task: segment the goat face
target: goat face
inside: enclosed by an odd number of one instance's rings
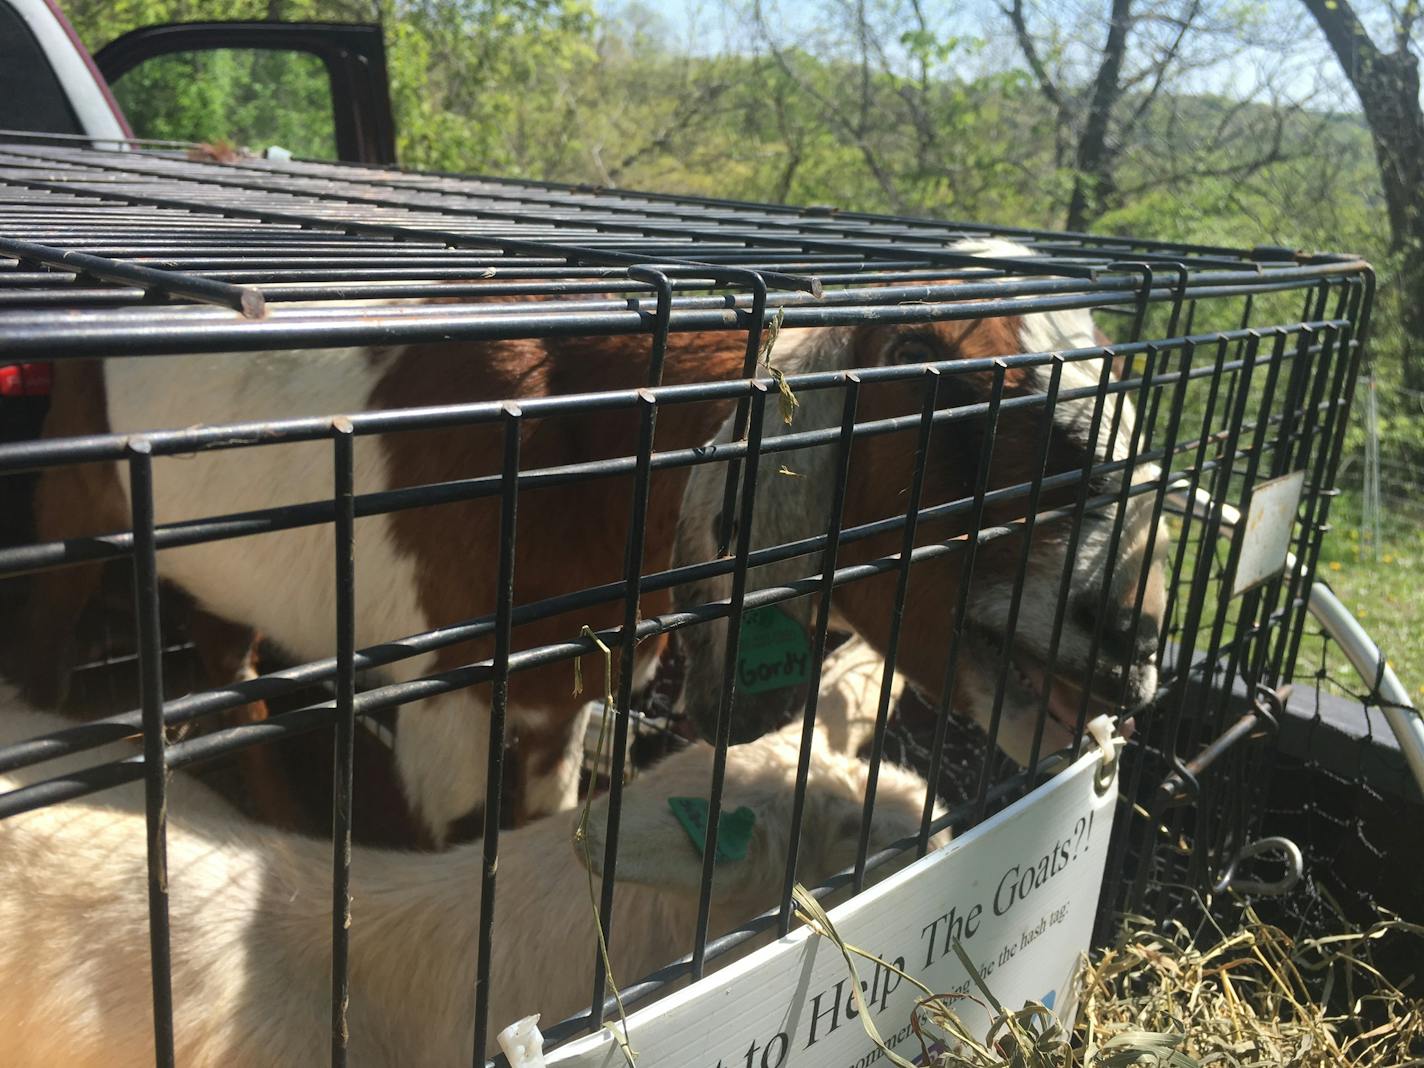
[[[1064,510],[1065,516],[1036,520],[1026,561],[1021,533],[980,539],[966,597],[964,550],[913,566],[897,665],[921,688],[938,697],[945,678],[949,634],[962,630],[952,675],[951,706],[989,728],[999,707],[998,744],[1013,760],[1028,762],[1042,718],[1041,752],[1050,752],[1070,743],[1081,708],[1088,716],[1146,702],[1155,693],[1157,644],[1165,595],[1162,538],[1149,545],[1153,493],[1134,493],[1118,513],[1123,480],[1142,483],[1158,475],[1146,467],[1094,474],[1088,483],[1088,502],[1075,538],[1072,515],[1081,483],[1043,490],[1036,511]],[[1107,395],[1094,433],[1094,396],[1000,410],[990,444],[986,415],[947,421],[932,431],[921,508],[962,501],[951,518],[920,522],[916,544],[970,538],[975,481],[987,459],[989,498],[978,530],[1019,529],[1028,506],[1028,487],[1040,474],[1080,476],[1085,466],[1125,460],[1130,453],[1137,417],[1129,386]],[[881,363],[928,363],[1031,349],[1043,325],[1009,317],[889,332],[869,342],[882,348]],[[914,472],[914,431],[860,440],[855,450],[846,506],[846,526],[903,514]],[[838,589],[835,608],[875,643],[888,638],[892,575]],[[951,372],[941,375],[937,402],[942,409],[967,407],[990,400],[995,371]],[[925,385],[903,381],[864,395],[863,419],[918,412]],[[1047,392],[1052,368],[1038,365],[1004,370],[1004,401]],[[1058,392],[1098,388],[1102,361],[1064,362]],[[846,547],[841,558],[849,564],[899,552],[900,531]],[[1074,348],[1094,344],[1087,312],[1056,313],[1055,335],[1088,333]],[[991,491],[1010,490],[996,501]]]
[[[1131,495],[1119,524],[1117,497],[1124,472],[1104,472],[1089,481],[1089,504],[1074,540],[1071,515],[1036,522],[1025,566],[1022,534],[989,538],[978,545],[967,595],[961,597],[967,555],[963,550],[913,564],[897,656],[898,670],[933,700],[952,678],[951,707],[989,727],[999,704],[998,744],[1012,759],[1027,761],[1042,717],[1041,752],[1069,744],[1081,706],[1090,714],[1148,700],[1156,686],[1156,646],[1164,595],[1159,545],[1148,545],[1152,493]],[[984,412],[940,420],[931,432],[921,509],[962,502],[947,515],[919,520],[916,545],[969,539],[977,479],[988,447],[988,489],[1019,490],[988,498],[979,528],[992,529],[1023,519],[1041,458],[1045,475],[1079,474],[1086,465],[1127,458],[1137,418],[1128,387],[1107,396],[1094,434],[1094,396],[1001,408],[990,443]],[[799,370],[941,363],[1037,351],[1091,348],[1101,341],[1086,310],[956,322],[803,333],[782,366]],[[821,533],[837,473],[834,447],[768,455],[761,463],[752,544],[755,549]],[[842,524],[846,529],[903,515],[909,505],[918,430],[906,430],[856,438],[851,457]],[[857,411],[858,423],[919,414],[928,388],[936,388],[940,410],[982,405],[992,394],[995,370],[956,371],[950,366],[936,377],[864,382]],[[683,707],[706,735],[715,728],[726,625],[695,627],[680,636],[689,664]],[[837,587],[833,603],[836,614],[883,653],[888,645],[897,576],[892,572]],[[708,559],[722,485],[720,469],[706,467],[689,481],[677,548],[677,563]],[[779,724],[790,704],[785,691],[736,697],[731,737],[742,741]],[[838,424],[842,400],[839,389],[805,393],[792,432]],[[839,568],[898,554],[904,533],[897,529],[842,544]],[[1050,366],[1006,368],[1002,393],[1006,401],[1047,392]],[[753,570],[749,590],[781,584],[819,569],[805,558]],[[1099,384],[1101,359],[1063,363],[1059,394]],[[1080,480],[1043,490],[1036,510],[1074,509]],[[727,583],[713,579],[683,593],[683,604],[727,596]],[[783,611],[810,627],[810,598],[782,603]],[[778,416],[768,415],[764,435],[786,432]],[[961,633],[951,677],[946,671],[955,630]],[[1012,607],[1021,565],[1024,575],[1016,615]],[[801,477],[777,477],[782,466]]]

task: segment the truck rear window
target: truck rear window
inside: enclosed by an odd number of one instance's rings
[[[25,20],[10,5],[0,2],[0,129],[63,134],[80,134],[84,132],[66,94]]]

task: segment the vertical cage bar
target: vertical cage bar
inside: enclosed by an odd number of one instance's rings
[[[755,373],[764,331],[767,300],[767,286],[761,276],[753,273],[751,277],[753,288],[753,303],[742,377],[751,378]],[[724,487],[718,543],[718,557],[727,553],[736,516],[734,508],[741,465],[740,459],[734,458],[728,462]],[[749,400],[741,397],[738,402],[734,418],[732,441],[743,441],[748,433]]]
[[[1186,562],[1186,555],[1195,514],[1194,505],[1201,483],[1222,381],[1225,377],[1224,368],[1230,345],[1225,338],[1218,338],[1216,354],[1196,444],[1196,451],[1188,478],[1189,484],[1186,492],[1188,505],[1182,518],[1164,611],[1164,636],[1174,632],[1173,622],[1179,607],[1178,591]],[[1174,665],[1174,672],[1180,675],[1190,668],[1191,648],[1180,642]],[[1209,520],[1202,519],[1203,527],[1209,526]]]
[[[656,289],[657,305],[654,320],[647,384],[651,388],[661,385],[667,351],[673,290],[671,280],[664,272],[650,268],[632,267],[627,272],[631,278],[652,284]]]
[[[1217,343],[1215,360],[1189,480],[1186,500],[1193,501],[1199,485],[1225,361],[1229,346],[1224,338]],[[1176,555],[1169,574],[1162,624],[1158,634],[1159,662],[1165,676],[1167,644],[1173,631],[1176,593],[1183,567],[1193,513],[1189,505],[1179,536]],[[1110,840],[1106,869],[1106,885],[1119,886],[1123,883],[1131,833],[1130,825]],[[1142,779],[1148,764],[1147,759],[1137,759],[1126,764],[1122,795],[1133,798],[1142,796]],[[1189,644],[1181,642],[1175,655],[1172,680],[1177,687],[1183,688],[1189,683],[1191,652]],[[1178,400],[1173,401],[1177,417],[1182,414],[1188,372],[1195,353],[1195,345],[1188,342],[1184,349]],[[1151,865],[1150,848],[1157,824],[1156,812],[1149,814],[1141,836],[1140,867]],[[1169,430],[1170,439],[1158,505],[1159,511],[1176,444],[1177,428],[1174,424]],[[1127,909],[1141,909],[1140,887],[1146,884],[1134,881],[1127,903]],[[1098,928],[1101,933],[1111,914],[1106,900],[1099,911]],[[1168,738],[1176,737],[1178,724],[1176,718],[1161,736]],[[1160,707],[1153,712],[1160,716]]]
[[[1225,438],[1216,468],[1211,474],[1210,498],[1214,503],[1211,517],[1202,523],[1198,553],[1183,630],[1182,645],[1187,656],[1195,649],[1207,606],[1208,590],[1212,581],[1211,570],[1222,522],[1222,505],[1226,502],[1237,458],[1240,434],[1245,423],[1245,410],[1249,400],[1250,385],[1259,352],[1260,335],[1252,331],[1246,351],[1244,364],[1233,384]],[[1205,684],[1210,686],[1215,672],[1215,657],[1219,649],[1220,633],[1218,623],[1224,623],[1228,601],[1226,580],[1223,576],[1204,660]],[[1173,725],[1178,728],[1184,721],[1188,691],[1184,685],[1175,696]],[[1185,744],[1189,752],[1194,747],[1198,726],[1194,719],[1186,722],[1186,732],[1192,739]],[[1228,575],[1233,566],[1229,561],[1225,571]],[[1172,734],[1181,740],[1179,728]]]
[[[1178,667],[1181,678],[1172,703],[1168,745],[1173,745],[1173,753],[1195,751],[1202,723],[1196,717],[1185,721],[1185,739],[1182,730],[1190,686],[1191,657],[1205,610],[1214,544],[1221,525],[1220,505],[1224,502],[1230,484],[1250,391],[1250,382],[1259,351],[1260,335],[1253,331],[1248,338],[1244,364],[1240,372],[1228,417],[1227,436],[1217,468],[1213,471],[1211,497],[1216,504],[1213,516],[1202,523],[1202,539],[1192,583],[1179,659],[1185,658],[1185,668]],[[1156,803],[1143,831],[1142,858],[1134,879],[1132,901],[1144,901],[1148,881],[1155,864],[1151,844],[1156,832],[1160,808]],[[1209,689],[1215,676],[1214,664],[1227,607],[1227,587],[1223,586],[1204,664],[1204,683]],[[1226,571],[1228,577],[1234,569],[1240,546],[1238,538],[1233,544]],[[1179,808],[1176,823],[1181,820]]]
[[[1239,509],[1243,517],[1249,514],[1271,424],[1270,415],[1283,361],[1286,336],[1285,331],[1278,329],[1272,346],[1264,389],[1261,396],[1255,430],[1248,457]],[[1261,600],[1261,589],[1259,585],[1241,595],[1235,630],[1228,655],[1225,677],[1228,683],[1216,698],[1217,714],[1215,731],[1219,733],[1225,727],[1224,718],[1229,710],[1230,684],[1235,679],[1244,657],[1246,643],[1258,637],[1257,611]],[[1240,553],[1239,544],[1249,535],[1244,527],[1234,534],[1233,542],[1234,552],[1225,576],[1226,592],[1228,597],[1234,584]],[[1246,678],[1248,692],[1254,692],[1254,679]],[[1218,615],[1218,625],[1224,621],[1225,612]]]
[[[754,382],[750,406],[750,420],[747,433],[746,473],[742,480],[741,507],[727,625],[728,633],[709,802],[708,821],[691,966],[692,979],[700,979],[704,972],[720,813],[735,696],[736,673],[751,537],[767,388],[763,382]]]
[[[349,990],[349,933],[352,920],[350,886],[354,765],[355,613],[354,535],[354,431],[349,421],[341,417],[332,422],[335,514],[336,676],[332,819],[332,1035],[331,1056],[333,1068],[342,1068],[347,1063]]]
[[[627,587],[621,633],[619,674],[608,801],[606,839],[599,912],[604,945],[609,945],[613,909],[622,799],[636,648],[647,509],[650,481],[650,460],[655,434],[657,409],[655,397],[645,389],[638,393],[639,435],[629,532],[626,543],[624,569]],[[592,1005],[594,1027],[601,1026],[607,977],[601,952],[596,949]]]
[[[1125,458],[1126,466],[1122,473],[1107,547],[1104,557],[1104,571],[1096,605],[1095,624],[1089,642],[1086,673],[1078,710],[1074,745],[1080,744],[1086,724],[1096,676],[1104,629],[1114,614],[1110,608],[1121,540],[1131,499],[1130,493],[1137,470],[1137,459],[1144,428],[1142,418],[1146,411],[1159,351],[1155,344],[1146,347],[1146,359],[1143,376],[1139,381],[1133,421]],[[1124,390],[1119,396],[1110,439],[1109,456],[1115,458],[1121,414],[1130,404]]]
[[[854,431],[861,378],[852,372],[847,373],[835,479],[827,526],[827,545],[824,555],[816,625],[813,638],[811,684],[808,689],[802,724],[802,734],[794,793],[790,835],[777,932],[783,937],[789,931],[792,907],[792,893],[796,880],[807,785],[819,694],[819,684],[823,670],[846,493],[854,441]]]
[[[1227,392],[1223,429],[1211,436],[1211,443],[1219,446],[1207,496],[1214,502],[1211,516],[1200,524],[1197,541],[1197,557],[1183,629],[1182,649],[1189,671],[1170,699],[1169,759],[1180,766],[1179,754],[1196,752],[1208,713],[1186,717],[1193,657],[1207,615],[1211,616],[1207,645],[1200,662],[1201,708],[1210,702],[1210,690],[1225,678],[1219,665],[1221,628],[1235,606],[1228,590],[1236,541],[1228,551],[1228,561],[1213,575],[1213,568],[1218,564],[1223,513],[1236,473],[1239,440],[1246,429],[1254,373],[1260,350],[1261,333],[1251,330],[1246,339],[1241,368],[1233,373]],[[1173,836],[1184,836],[1189,817],[1198,820],[1193,832],[1196,842],[1210,842],[1215,792],[1212,779],[1202,784],[1195,808],[1171,807],[1165,822]],[[1148,869],[1141,869],[1134,884],[1134,896],[1140,900],[1145,894]],[[1194,874],[1203,870],[1204,859],[1192,855],[1187,864]],[[1151,825],[1155,827],[1161,811],[1160,800],[1154,803]],[[1166,896],[1159,900],[1160,919],[1165,919]],[[1209,604],[1212,586],[1216,592],[1214,604]]]
[[[1188,280],[1188,271],[1184,265],[1175,264],[1178,275],[1173,291],[1173,296],[1165,338],[1174,341],[1178,338],[1178,327],[1181,319],[1186,287]],[[1143,439],[1142,448],[1143,452],[1150,451],[1153,443],[1153,436],[1157,423],[1159,406],[1163,393],[1162,389],[1155,389],[1150,393],[1149,405],[1145,415],[1146,429]]]
[[[1296,344],[1291,360],[1291,373],[1287,384],[1281,422],[1273,441],[1274,453],[1272,478],[1288,473],[1293,467],[1301,437],[1312,429],[1316,420],[1313,414],[1304,409],[1310,376],[1308,345],[1306,331],[1295,326]]]
[[[854,892],[858,893],[864,886],[872,819],[889,713],[895,667],[912,565],[912,553],[915,542],[941,379],[938,371],[928,366],[924,371],[922,406],[916,444],[915,459],[902,539],[897,581],[885,653],[885,663],[878,702],[853,879]]]
[[[143,738],[152,1001],[156,1064],[161,1068],[171,1068],[175,1062],[166,838],[167,808],[166,736],[163,721],[163,670],[156,549],[151,446],[145,439],[130,442],[127,449],[130,478],[131,515],[134,535],[134,589],[137,623]]]
[[[937,798],[953,690],[956,680],[958,663],[983,520],[985,500],[991,473],[993,451],[997,436],[998,419],[1005,386],[1005,366],[999,361],[994,367],[972,507],[965,535],[965,557],[961,572],[944,676],[935,712],[935,730],[931,745],[931,757],[927,780],[928,785],[917,843],[917,856],[924,856],[928,849],[934,804]]]
[[[1286,465],[1286,470],[1299,469],[1309,474],[1304,490],[1294,550],[1295,565],[1287,573],[1287,603],[1275,643],[1275,650],[1266,669],[1272,677],[1281,678],[1285,669],[1285,655],[1297,630],[1303,627],[1308,597],[1306,563],[1312,538],[1316,512],[1321,496],[1327,450],[1324,439],[1329,436],[1328,430],[1322,430],[1319,411],[1334,363],[1335,345],[1320,341],[1320,360],[1312,360],[1309,351],[1315,344],[1317,336],[1326,337],[1328,332],[1311,330],[1301,327],[1297,359],[1304,366],[1308,365],[1313,379],[1298,430],[1295,454]]]
[[[1040,443],[1033,467],[1033,476],[1028,496],[1021,534],[1022,544],[1007,613],[1002,657],[998,670],[987,735],[991,749],[996,745],[1000,728],[1008,673],[1010,669],[1024,586],[1027,576],[1043,478],[1046,470],[1053,433],[1055,411],[1063,367],[1063,356],[1055,354],[1043,407]],[[982,819],[987,807],[992,761],[985,759],[981,765],[975,805],[975,821]],[[1051,686],[1051,676],[1044,675],[1045,691]]]
[[[1314,289],[1315,302],[1310,306],[1310,293],[1307,293],[1307,303],[1310,307],[1304,317],[1307,321],[1317,321],[1325,318],[1325,309],[1331,287],[1329,278],[1321,278]]]
[[[488,771],[484,818],[483,860],[478,939],[478,960],[475,995],[474,1062],[476,1068],[484,1063],[488,1041],[489,979],[492,963],[494,912],[504,764],[505,719],[507,707],[516,538],[517,485],[522,430],[521,409],[514,402],[502,405],[503,447],[499,559],[488,758]]]
[[[1133,321],[1129,340],[1133,343],[1139,342],[1142,337],[1154,282],[1154,270],[1150,263],[1135,261],[1124,261],[1110,264],[1107,269],[1116,271],[1139,273],[1141,278],[1136,300]]]
[[[1083,529],[1083,519],[1091,489],[1092,472],[1097,466],[1102,417],[1113,378],[1113,357],[1111,349],[1104,348],[1089,426],[1089,435],[1079,476],[1078,491],[1070,524],[1044,671],[1046,679],[1054,677],[1068,604],[1071,595],[1074,566]],[[1035,779],[1041,755],[1042,740],[1049,714],[1050,689],[1045,686],[1038,709],[1028,765],[1029,782]]]
[[[1156,554],[1156,546],[1161,524],[1168,482],[1177,448],[1181,419],[1184,412],[1189,375],[1195,351],[1195,342],[1188,341],[1183,344],[1177,380],[1172,396],[1165,442],[1163,446],[1164,457],[1157,489],[1153,496],[1152,509],[1146,533],[1146,554],[1139,572],[1127,633],[1136,635],[1140,623]],[[1162,658],[1167,619],[1165,613],[1157,635],[1159,664]],[[1120,706],[1124,704],[1129,676],[1124,672],[1117,701]]]
[[[1331,395],[1333,400],[1327,422],[1328,429],[1322,430],[1323,464],[1318,465],[1315,487],[1318,515],[1313,524],[1312,538],[1302,570],[1303,575],[1314,577],[1327,526],[1333,486],[1348,426],[1349,407],[1363,358],[1363,340],[1367,334],[1374,297],[1375,277],[1372,271],[1365,271],[1362,283],[1353,282],[1347,287],[1357,291],[1346,324],[1354,323],[1356,330],[1347,325],[1338,331],[1339,350]],[[1303,635],[1306,604],[1302,603],[1284,664],[1286,676],[1292,675]]]
[[[1270,423],[1269,416],[1282,361],[1281,356],[1284,350],[1284,332],[1277,332],[1267,359],[1265,384],[1259,400],[1259,413],[1247,450],[1238,509],[1243,517],[1249,513]],[[1224,672],[1225,684],[1214,698],[1215,715],[1211,729],[1214,735],[1224,729],[1231,684],[1238,668],[1243,644],[1251,636],[1260,593],[1258,586],[1242,594],[1236,605],[1236,617]],[[1209,641],[1208,658],[1210,663],[1215,663],[1226,639],[1227,605],[1234,599],[1232,593],[1243,544],[1248,532],[1243,523],[1231,539],[1220,598]],[[1208,717],[1195,718],[1189,728],[1191,752],[1199,741],[1202,723]],[[1244,433],[1247,413],[1244,408],[1238,414],[1238,425],[1233,428]],[[1261,339],[1256,338],[1252,349],[1253,357],[1259,360]],[[1243,387],[1243,398],[1251,408],[1256,406]]]

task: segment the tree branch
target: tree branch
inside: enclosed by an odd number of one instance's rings
[[[1041,93],[1057,111],[1062,118],[1067,115],[1067,109],[1064,98],[1038,55],[1036,46],[1028,29],[1023,9],[1023,0],[1013,0],[1012,6],[1000,8],[1012,25],[1019,48],[1029,66]]]
[[[1362,69],[1378,61],[1379,51],[1359,20],[1348,0],[1301,0],[1316,21],[1349,80],[1358,89]]]
[[[865,128],[849,121],[838,106],[799,77],[779,47],[774,43],[759,0],[754,6],[755,18],[770,55],[787,80],[819,105],[828,121],[842,130],[855,145],[870,172],[895,212],[904,212],[904,205],[898,189],[865,139]]]
[[[1420,0],[1406,0],[1403,9],[1398,14],[1395,30],[1396,38],[1396,51],[1403,53],[1408,49],[1415,24],[1421,15],[1421,5]]]
[[[1094,80],[1086,123],[1079,139],[1075,166],[1076,174],[1068,214],[1068,229],[1081,230],[1101,212],[1109,195],[1112,176],[1107,141],[1108,128],[1112,111],[1121,96],[1121,74],[1132,17],[1132,0],[1113,0],[1109,29],[1102,53],[1102,60]]]
[[[1138,124],[1157,97],[1168,73],[1179,55],[1186,36],[1200,14],[1203,0],[1193,0],[1186,14],[1177,24],[1177,32],[1170,45],[1156,64],[1152,85],[1128,118],[1122,123],[1119,138],[1120,143],[1126,143]]]
[[[651,155],[668,151],[676,135],[686,131],[693,122],[702,118],[706,109],[714,105],[730,87],[730,83],[720,80],[697,87],[693,95],[680,99],[667,119],[657,131],[642,144],[628,153],[619,162],[603,170],[610,183],[616,185],[627,170]]]

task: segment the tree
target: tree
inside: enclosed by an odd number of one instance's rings
[[[1356,92],[1369,127],[1379,169],[1389,225],[1391,250],[1397,258],[1396,288],[1401,298],[1399,313],[1404,336],[1403,355],[1404,384],[1412,390],[1424,390],[1424,276],[1424,109],[1422,105],[1418,50],[1424,45],[1419,29],[1421,10],[1420,0],[1388,1],[1378,13],[1388,25],[1393,50],[1387,52],[1378,44],[1348,0],[1303,0]]]
[[[1070,230],[1083,230],[1113,204],[1116,183],[1108,139],[1110,118],[1125,90],[1122,74],[1132,20],[1132,0],[1113,0],[1101,56],[1087,96],[1086,108],[1082,108],[1076,94],[1060,86],[1044,64],[1027,22],[1023,0],[1013,0],[1011,5],[1003,9],[1013,28],[1017,42],[1042,94],[1055,111],[1057,158],[1061,167],[1069,133],[1080,109],[1087,112],[1073,152],[1073,185],[1067,213],[1067,225]]]
[[[1045,185],[1029,179],[1044,172],[1041,149],[1050,129],[1022,71],[995,67],[983,59],[983,38],[957,30],[950,9],[913,0],[822,0],[812,5],[753,0],[749,6],[757,32],[752,39],[766,70],[757,86],[763,108],[775,118],[775,128],[763,131],[781,143],[783,167],[773,195],[793,200],[813,200],[862,209],[980,219],[1003,217],[1030,223],[1050,222]]]
[[[1112,0],[1105,28],[1098,5],[1052,4],[1037,9],[1024,0],[1007,0],[1000,6],[1023,62],[1055,118],[1055,161],[1069,176],[1065,217],[1068,230],[1084,230],[1146,191],[1207,179],[1242,180],[1307,149],[1311,139],[1289,125],[1300,115],[1302,103],[1278,91],[1269,77],[1239,90],[1237,99],[1215,106],[1216,122],[1204,122],[1205,97],[1179,89],[1194,73],[1220,68],[1251,45],[1252,14],[1221,0]]]

